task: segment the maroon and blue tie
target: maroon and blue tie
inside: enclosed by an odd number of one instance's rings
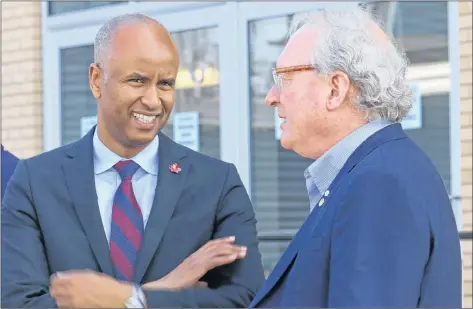
[[[115,273],[117,280],[131,281],[133,277],[136,258],[141,247],[144,231],[143,216],[134,194],[131,179],[140,166],[131,160],[126,161],[122,161],[114,165],[114,167],[120,175],[122,181],[115,194],[112,212],[112,217],[110,241],[110,252]]]

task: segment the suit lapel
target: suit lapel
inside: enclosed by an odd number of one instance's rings
[[[67,157],[63,165],[63,169],[65,176],[66,184],[76,212],[86,237],[102,271],[108,275],[113,276],[113,271],[108,244],[105,234],[104,229],[99,210],[98,200],[95,185],[95,181],[93,159],[93,136],[95,129],[92,129],[87,135],[67,149]]]
[[[378,147],[386,142],[407,137],[402,129],[401,125],[397,123],[386,127],[371,136],[357,148],[347,161],[341,170],[331,184],[328,190],[331,192],[335,192],[344,176],[352,170],[365,156]],[[297,255],[298,251],[298,243],[300,242],[300,238],[306,233],[310,232],[309,228],[320,212],[320,209],[315,208],[308,217],[294,237],[288,248],[284,253],[266,281],[262,289],[256,295],[249,307],[252,308],[256,307],[272,289],[280,279],[291,263]],[[323,207],[328,207],[327,204]]]
[[[166,136],[160,132],[159,137],[158,164],[158,181],[154,200],[148,221],[146,226],[143,245],[137,262],[134,278],[135,283],[141,281],[163,237],[167,225],[173,213],[180,195],[184,186],[190,166],[189,160],[185,160],[186,152],[183,147],[177,145]],[[177,163],[182,170],[178,173],[170,172],[169,165]]]
[[[293,240],[283,254],[274,268],[271,272],[265,283],[260,291],[256,295],[249,307],[250,308],[256,307],[258,304],[268,293],[276,284],[283,275],[287,269],[289,265],[290,265],[297,255],[296,241]]]

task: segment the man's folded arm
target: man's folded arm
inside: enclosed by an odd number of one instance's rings
[[[207,273],[202,280],[207,281],[210,286],[205,288],[199,287],[177,291],[156,291],[144,290],[148,307],[225,307],[229,308],[248,307],[257,292],[263,285],[265,278],[258,246],[255,215],[251,202],[234,165],[228,163],[228,171],[218,207],[218,211],[215,225],[214,238],[221,238],[235,235],[235,244],[248,247],[246,257],[233,263],[216,268]]]
[[[58,307],[49,293],[49,272],[41,234],[33,202],[29,180],[27,161],[20,161],[12,177],[2,202],[2,211],[1,215],[2,229],[1,268],[2,286],[1,292],[2,298],[2,307],[40,307],[45,308]]]

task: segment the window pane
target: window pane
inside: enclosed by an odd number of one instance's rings
[[[251,128],[251,185],[252,200],[258,222],[259,235],[268,233],[275,234],[281,233],[293,235],[308,215],[310,207],[303,173],[311,161],[302,157],[291,151],[284,150],[280,145],[280,141],[275,137],[275,110],[264,105],[264,98],[273,83],[271,71],[286,42],[287,33],[291,17],[279,17],[249,22],[250,36],[250,54]],[[272,267],[274,261],[285,248],[288,243],[268,244],[262,243],[262,253],[265,267]]]
[[[68,144],[77,140],[81,137],[81,117],[96,116],[97,112],[97,106],[95,97],[93,96],[89,87],[88,70],[89,65],[93,62],[93,45],[62,49],[60,54],[61,56],[61,87],[62,141],[63,145]]]
[[[197,112],[199,116],[199,151],[216,158],[220,157],[219,103],[220,101],[219,90],[219,66],[217,34],[217,28],[204,28],[200,29],[178,32],[172,34],[180,55],[180,66],[176,86],[176,100],[173,112],[167,125],[163,128],[163,132],[170,137],[174,139],[174,114],[182,112]]]
[[[111,5],[120,4],[129,1],[49,1],[48,3],[49,11],[49,15],[53,15],[70,12],[77,11]]]

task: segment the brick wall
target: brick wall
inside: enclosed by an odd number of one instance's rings
[[[43,148],[42,123],[42,62],[41,39],[41,1],[20,2],[2,1],[1,5],[2,9],[2,91],[1,109],[2,113],[2,144],[13,153],[21,158],[29,157],[42,152]]]
[[[461,83],[460,87],[461,105],[461,164],[462,186],[462,208],[463,212],[462,219],[462,231],[472,231],[472,116],[473,112],[472,93],[472,12],[471,3],[465,2],[459,2],[460,17],[459,21],[460,27],[460,77]],[[470,308],[473,306],[472,299],[472,240],[466,240],[462,242],[464,272],[463,270],[464,283],[464,300],[463,307]]]

